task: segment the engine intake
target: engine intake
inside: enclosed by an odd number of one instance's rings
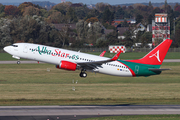
[[[64,60],[60,61],[60,64],[55,66],[57,67],[55,68],[61,69],[70,70],[71,71],[75,71],[77,66],[77,65],[78,64],[67,61],[62,61]]]

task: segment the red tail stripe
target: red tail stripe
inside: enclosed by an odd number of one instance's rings
[[[136,75],[134,71],[125,64],[118,61],[120,63],[127,67],[130,71],[133,77],[137,76]]]

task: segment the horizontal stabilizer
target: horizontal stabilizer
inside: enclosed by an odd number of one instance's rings
[[[161,69],[153,68],[149,68],[150,71],[156,72],[160,71],[171,70],[171,69],[166,68],[168,69]]]

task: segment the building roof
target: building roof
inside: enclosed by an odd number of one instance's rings
[[[120,36],[123,36],[124,33],[129,30],[129,27],[118,27],[117,30]]]
[[[105,35],[106,35],[114,31],[113,29],[104,29],[104,31]]]
[[[114,19],[116,20],[112,21],[112,26],[113,24],[116,28],[120,23],[125,21],[125,19]],[[127,23],[131,23],[132,24],[136,23],[136,20],[134,19],[126,19]]]

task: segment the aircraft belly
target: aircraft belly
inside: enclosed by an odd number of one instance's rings
[[[132,74],[129,69],[124,69],[115,67],[111,67],[107,66],[108,67],[99,68],[99,73],[107,74],[117,76],[131,77],[132,77]]]

